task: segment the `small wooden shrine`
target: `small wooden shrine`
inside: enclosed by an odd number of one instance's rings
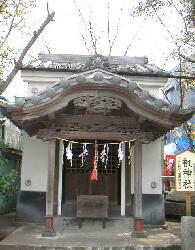
[[[31,138],[36,138],[39,144],[48,146],[48,160],[39,160],[38,164],[43,161],[42,165],[47,164],[46,168],[47,173],[45,226],[47,231],[53,233],[53,217],[59,212],[59,185],[63,185],[60,178],[66,179],[65,187],[62,191],[70,202],[76,202],[76,196],[89,194],[102,195],[107,195],[110,203],[117,203],[120,199],[121,215],[125,215],[125,185],[128,181],[125,174],[125,165],[128,161],[127,153],[133,146],[134,171],[130,173],[134,178],[134,207],[135,229],[141,232],[143,223],[142,202],[142,145],[154,143],[160,137],[191,117],[192,111],[179,110],[177,106],[169,104],[153,95],[147,90],[141,87],[138,83],[110,70],[108,60],[101,56],[92,58],[85,64],[85,68],[80,67],[79,72],[69,72],[69,76],[62,78],[47,88],[27,98],[17,98],[15,104],[2,106],[2,112],[20,128],[26,131]],[[94,149],[94,145],[100,145],[97,152],[100,158],[102,150],[107,150],[107,144],[113,145],[112,160],[108,166],[97,164],[96,168],[99,180],[92,185],[89,177],[94,166]],[[81,166],[81,156],[80,163],[70,167],[70,159],[61,156],[63,161],[59,160],[60,142],[63,142],[63,151],[65,156],[70,142],[76,143],[83,145],[77,150],[75,145],[72,149],[73,154],[81,155],[86,149],[91,157],[85,164],[85,168]],[[28,174],[28,161],[36,161],[36,155],[29,156],[36,151],[36,144],[32,150],[24,149],[24,157],[29,157],[24,160],[23,172],[25,192],[35,192],[39,191],[38,187],[30,188],[24,176]],[[64,164],[67,162],[65,176],[60,175],[60,161]],[[26,68],[21,70],[27,70],[37,74],[45,69]],[[116,157],[120,152],[119,143],[125,156],[119,161]],[[120,173],[120,185],[119,180],[117,167],[118,163],[122,163]],[[50,66],[49,70],[55,72],[60,70]],[[18,211],[23,211],[24,205],[18,205]],[[39,172],[39,167],[34,164],[34,171]],[[106,151],[104,151],[102,158],[107,155]],[[151,171],[157,167],[151,166]],[[156,157],[152,154],[149,158]],[[89,192],[89,184],[91,189]]]

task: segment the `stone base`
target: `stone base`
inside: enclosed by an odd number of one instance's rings
[[[45,230],[48,231],[52,231],[53,229],[53,216],[45,216]]]
[[[55,237],[56,236],[56,232],[53,230],[45,230],[44,232],[43,230],[42,237]]]
[[[141,218],[137,218],[133,219],[135,220],[135,230],[138,232],[142,232],[143,230],[143,219]]]
[[[165,220],[164,201],[164,195],[160,194],[142,194],[143,213],[143,220],[144,225],[163,225],[165,224]],[[131,195],[131,199],[132,209],[133,207],[134,208],[134,195]],[[133,209],[133,213],[131,213],[135,215],[135,213],[134,209]]]
[[[137,231],[135,231],[131,234],[132,238],[147,238],[147,237],[146,233],[142,231],[143,232]]]
[[[36,191],[38,192],[32,191],[25,191],[21,190],[19,194],[17,202],[16,215],[16,222],[20,222],[39,223],[44,223],[44,217],[46,213],[46,192]]]

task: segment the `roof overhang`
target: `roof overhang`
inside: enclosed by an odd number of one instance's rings
[[[101,137],[109,139],[128,140],[135,138],[145,141],[150,141],[155,139],[187,120],[192,116],[192,110],[185,111],[178,109],[178,106],[168,104],[162,100],[155,97],[141,87],[136,82],[128,81],[127,79],[112,73],[99,69],[89,71],[74,75],[65,79],[60,80],[47,89],[26,99],[19,98],[14,105],[8,105],[2,109],[5,115],[21,128],[25,130],[31,135],[37,135],[42,139],[49,139],[49,137],[66,137],[63,139],[77,139],[81,138],[92,139]]]

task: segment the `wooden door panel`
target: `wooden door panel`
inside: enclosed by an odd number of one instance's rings
[[[88,192],[89,184],[89,179],[88,174],[68,174],[66,175],[65,184],[65,201],[68,202],[74,202],[77,200],[77,196],[80,195],[87,195],[89,191]]]
[[[65,200],[67,203],[72,202],[76,202],[78,194],[79,195],[104,195],[108,196],[108,199],[110,203],[117,203],[117,174],[98,174],[98,181],[90,181],[89,178],[89,174],[72,174],[68,173],[66,174],[65,187]]]

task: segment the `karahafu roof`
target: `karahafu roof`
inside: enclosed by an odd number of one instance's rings
[[[53,84],[52,86],[41,92],[28,98],[17,98],[15,104],[2,106],[2,112],[18,125],[32,135],[41,134],[47,137],[51,132],[50,136],[63,136],[80,138],[81,135],[86,135],[96,136],[100,131],[102,134],[107,130],[107,136],[120,134],[119,139],[139,138],[143,137],[149,141],[154,140],[171,129],[179,125],[186,120],[190,119],[192,115],[192,109],[188,110],[182,110],[176,105],[170,105],[162,100],[157,98],[144,89],[134,81],[130,81],[125,78],[101,69],[96,69],[73,75],[71,77],[65,78]],[[82,118],[86,124],[82,124],[81,117],[71,113],[72,107],[80,106],[82,108],[86,109],[86,107],[92,110],[93,117],[85,113]],[[122,118],[130,121],[123,127]],[[108,113],[101,113],[105,108],[108,110]],[[119,112],[113,116],[114,111],[119,109]],[[51,120],[56,124],[51,128]],[[94,111],[96,115],[102,114],[99,121],[99,116],[94,116]],[[105,120],[106,124],[102,124],[100,121]],[[60,118],[62,123],[59,128]],[[86,105],[86,100],[89,101]]]
[[[171,105],[161,99],[160,99],[149,93],[149,91],[145,90],[138,84],[134,81],[130,81],[125,78],[109,72],[99,69],[95,69],[97,70],[93,70],[86,72],[82,73],[73,75],[71,77],[65,78],[55,83],[50,87],[38,93],[27,98],[17,98],[15,104],[11,105],[8,104],[8,107],[11,108],[25,109],[37,106],[44,105],[48,102],[50,102],[59,95],[63,92],[65,92],[72,87],[81,84],[88,84],[89,87],[91,87],[95,84],[100,85],[109,85],[113,84],[125,88],[125,89],[141,99],[144,103],[149,105],[157,109],[173,113],[186,113],[186,110],[179,110],[179,106],[175,105]]]

